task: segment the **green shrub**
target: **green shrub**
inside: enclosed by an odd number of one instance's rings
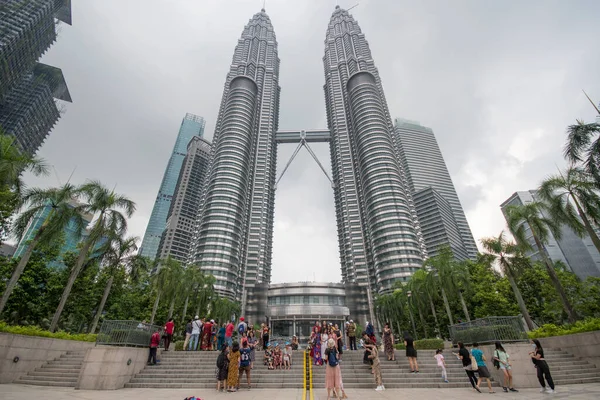
[[[529,339],[534,339],[555,336],[569,335],[574,334],[587,332],[600,330],[600,318],[591,318],[583,321],[579,321],[575,323],[562,326],[558,326],[554,324],[546,324],[535,330],[528,332]]]
[[[70,340],[92,342],[96,342],[97,334],[72,334],[60,331],[54,333],[35,326],[26,326],[10,325],[0,321],[0,332],[30,336],[34,336],[52,338],[57,339]]]
[[[414,345],[416,349],[425,350],[436,350],[444,347],[444,340],[435,338],[433,339],[426,339],[418,340],[414,341]],[[395,348],[398,350],[405,350],[404,343],[395,344]]]
[[[175,351],[183,351],[183,349],[184,341],[176,341],[175,344]]]

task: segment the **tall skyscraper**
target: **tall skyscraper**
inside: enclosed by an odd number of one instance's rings
[[[63,76],[60,69],[36,62],[57,38],[55,18],[71,25],[71,0],[4,0],[0,5],[0,125],[6,133],[16,136],[17,142],[26,153],[33,154],[37,151],[53,126],[60,117],[61,112],[60,105],[55,104],[55,100],[72,102]]]
[[[78,251],[77,245],[86,238],[87,233],[85,229],[93,219],[94,215],[87,213],[81,213],[85,225],[83,231],[78,231],[77,221],[73,220],[69,221],[64,230],[64,242],[61,248],[58,259],[52,261],[48,265],[55,268],[64,268],[63,255],[68,252],[74,252]],[[29,243],[32,240],[48,217],[52,209],[51,205],[46,205],[41,211],[36,214],[27,227],[23,236],[19,242],[13,255],[13,258],[21,257],[26,250]],[[80,204],[74,200],[72,203],[73,207]],[[96,246],[99,247],[98,243]]]
[[[195,135],[189,143],[187,149],[187,155],[185,156],[171,204],[165,228],[162,235],[157,255],[161,259],[165,259],[170,256],[183,263],[187,262],[192,242],[198,212],[211,154],[211,143]]]
[[[187,153],[187,147],[193,137],[197,136],[202,138],[204,134],[205,121],[203,117],[188,113],[182,121],[176,141],[165,171],[155,203],[139,252],[142,256],[149,257],[151,260],[156,258],[158,249],[162,234],[165,228],[170,207],[184,159]]]
[[[329,22],[325,42],[325,54],[323,58],[325,74],[325,95],[328,125],[331,133],[331,152],[340,255],[343,281],[371,287],[371,291],[380,293],[390,290],[396,280],[405,280],[422,265],[423,255],[420,240],[420,230],[405,174],[393,142],[393,128],[379,75],[371,55],[368,43],[358,24],[348,12],[337,6]]]
[[[561,238],[557,239],[550,231],[547,242],[543,249],[551,260],[556,261],[560,261],[564,264],[581,279],[584,279],[591,276],[600,277],[600,254],[588,236],[581,238],[575,234],[575,232],[566,225],[562,225],[560,230]],[[503,202],[500,207],[506,218],[506,207],[513,205],[518,206],[540,200],[534,190],[516,192]],[[533,248],[525,254],[530,258],[536,261],[542,259],[529,228],[527,229],[528,235],[526,239]],[[549,218],[549,215],[542,214],[543,216]]]
[[[395,121],[394,131],[402,163],[407,174],[408,181],[413,194],[428,188],[432,188],[450,204],[464,247],[469,258],[474,259],[478,251],[460,201],[433,132],[430,128],[422,126],[418,123],[398,118]],[[427,245],[427,250],[430,256],[437,254],[439,243],[434,237],[428,238],[423,231]],[[416,209],[423,207],[416,203]],[[421,200],[425,198],[420,196]]]
[[[227,297],[244,301],[244,289],[257,283],[270,281],[273,223],[274,190],[276,167],[276,150],[275,135],[278,125],[280,88],[278,84],[279,78],[279,59],[277,55],[277,42],[271,22],[264,9],[252,17],[244,29],[235,49],[231,67],[227,76],[213,140],[213,155],[202,212],[198,224],[194,250],[189,260],[200,266],[202,270],[216,277],[215,289],[218,293]]]

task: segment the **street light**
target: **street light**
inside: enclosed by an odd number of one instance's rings
[[[416,328],[412,312],[411,307],[411,301],[412,291],[408,291],[407,293],[408,301],[408,305],[409,313],[413,329],[413,333],[415,341],[417,339],[416,330]]]

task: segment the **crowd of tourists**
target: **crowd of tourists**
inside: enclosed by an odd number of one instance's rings
[[[187,322],[185,331],[186,335],[183,350],[188,351],[203,350],[201,351],[220,350],[216,365],[217,390],[237,391],[245,373],[247,386],[251,388],[251,371],[254,367],[257,351],[263,351],[262,363],[269,370],[290,370],[294,361],[293,352],[299,349],[298,337],[294,335],[291,340],[280,343],[270,341],[270,330],[267,324],[262,324],[257,330],[241,316],[236,328],[232,321],[218,325],[215,321],[197,317]],[[338,399],[347,398],[342,381],[341,363],[344,352],[344,336],[338,324],[321,321],[313,326],[307,346],[307,350],[314,366],[325,366],[325,382],[328,398],[333,394]],[[495,393],[490,380],[491,376],[484,353],[479,347],[478,343],[473,343],[470,352],[462,342],[458,342],[458,352],[451,353],[461,361],[473,390],[481,393],[480,385],[485,380],[490,393]],[[382,382],[378,345],[373,324],[367,321],[364,330],[360,336],[359,346],[364,350],[363,362],[371,367],[377,391],[386,390]],[[536,369],[542,392],[554,393],[554,385],[548,365],[544,358],[544,350],[538,340],[532,340],[533,348],[529,355]],[[493,366],[503,372],[503,392],[518,392],[513,385],[512,367],[509,355],[500,342],[496,342],[492,358]],[[382,332],[383,352],[388,361],[395,361],[395,339],[389,323],[386,323]],[[413,338],[405,333],[403,341],[411,373],[419,373],[417,354]],[[347,350],[357,351],[357,326],[352,319],[345,323],[345,335],[348,339],[349,345]],[[156,353],[161,340],[160,331],[151,335],[148,365],[156,365]],[[175,329],[175,325],[171,317],[165,325],[162,337],[164,341],[165,351],[169,350]],[[444,382],[449,383],[443,349],[438,349],[434,357]],[[233,340],[234,332],[237,332],[237,339]]]

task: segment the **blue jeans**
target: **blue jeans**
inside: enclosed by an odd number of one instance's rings
[[[190,340],[188,350],[197,350],[198,343],[199,337],[199,333],[195,334],[192,334]]]
[[[232,337],[228,337],[226,335],[225,339],[226,343],[229,347],[232,347]]]

